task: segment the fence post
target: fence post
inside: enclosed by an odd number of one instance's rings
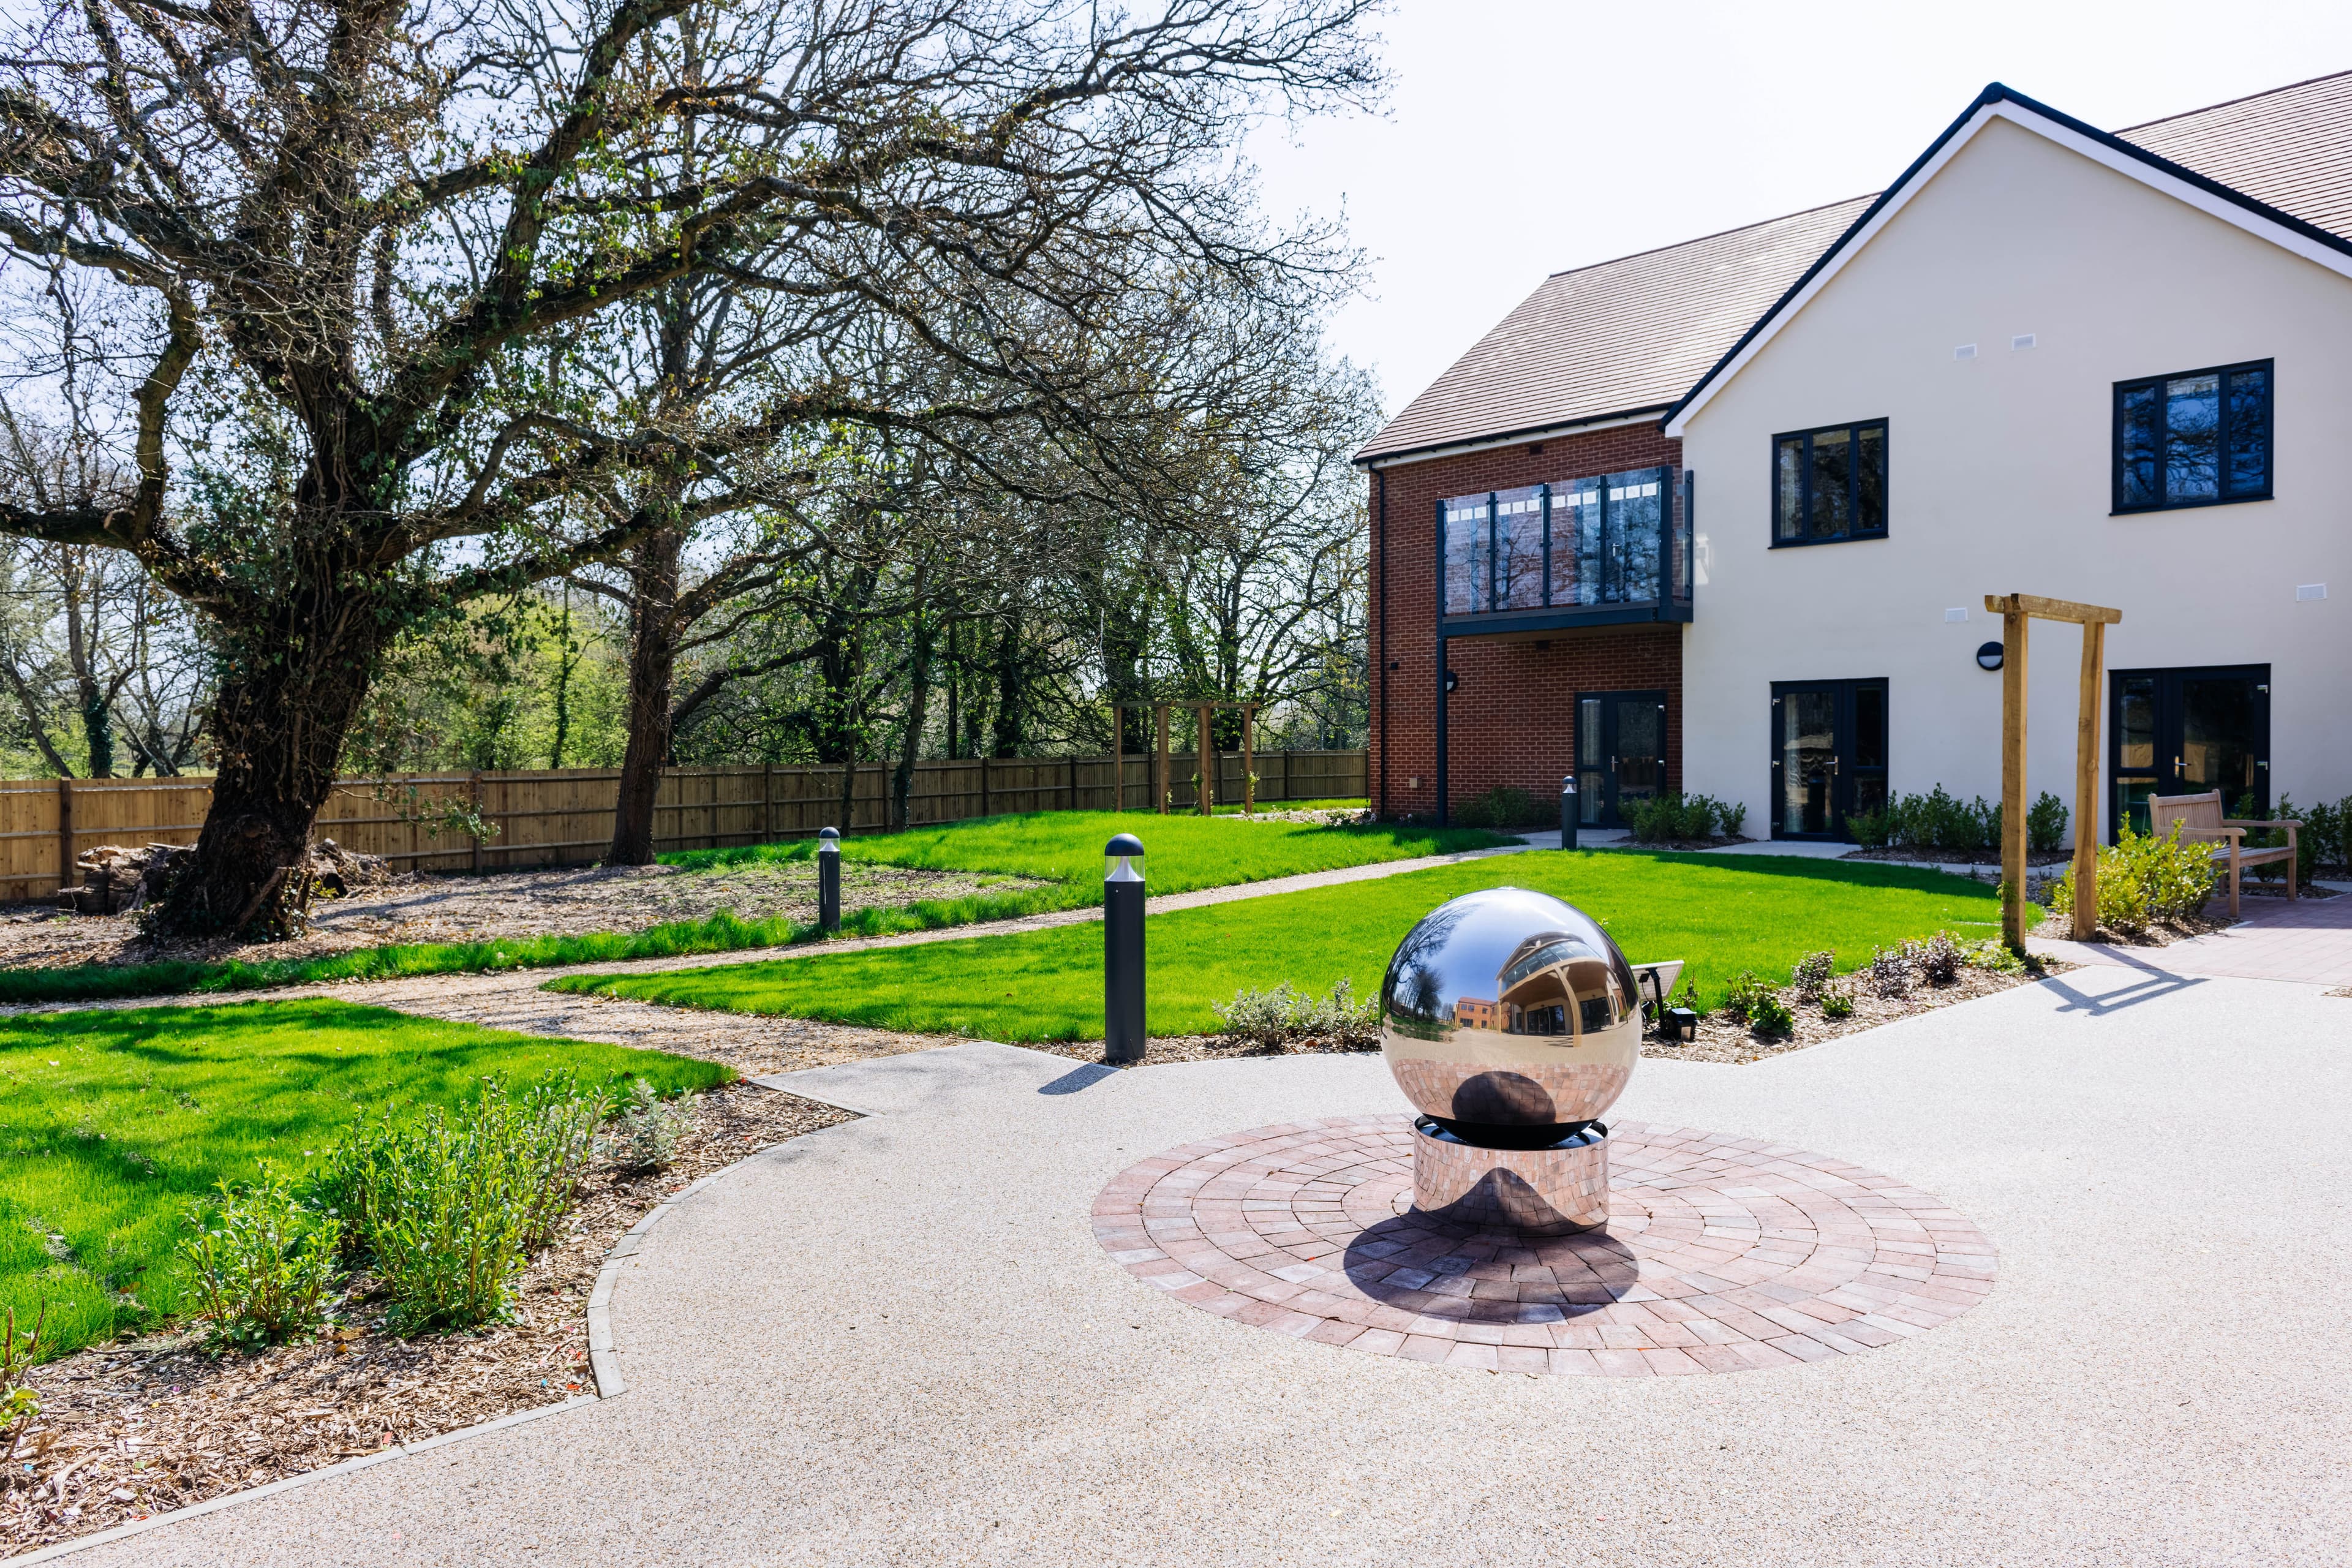
[[[1283,798],[1286,803],[1293,802],[1297,798],[1293,786],[1293,752],[1286,748],[1282,753],[1284,759],[1283,771]]]
[[[1244,706],[1243,712],[1242,751],[1243,789],[1243,811],[1244,816],[1254,815],[1255,804],[1254,764],[1254,706]]]
[[[1202,816],[1213,816],[1215,801],[1214,772],[1217,761],[1213,748],[1213,707],[1203,702],[1197,708],[1196,773],[1197,779],[1195,813]]]
[[[58,781],[59,854],[59,891],[73,886],[74,855],[74,835],[71,781],[68,777],[60,776]]]
[[[470,806],[477,822],[480,820],[483,801],[481,771],[478,769],[471,773],[469,782]],[[483,868],[484,844],[481,837],[478,832],[471,835],[471,869],[478,874]]]
[[[1124,813],[1123,706],[1114,704],[1111,710],[1113,724],[1112,771],[1113,813]]]
[[[984,753],[981,758],[981,816],[984,817],[991,815],[990,759]]]
[[[1077,779],[1078,764],[1076,756],[1067,759],[1068,794],[1068,809],[1074,812],[1078,808],[1078,787]]]
[[[1163,815],[1170,813],[1169,749],[1170,745],[1169,706],[1163,703],[1155,706],[1156,726],[1156,750],[1154,764],[1154,811]]]

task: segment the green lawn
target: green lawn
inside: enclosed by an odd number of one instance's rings
[[[1100,813],[1042,813],[994,817],[846,841],[845,855],[901,865],[1048,879],[1054,885],[845,910],[844,933],[865,936],[941,928],[1098,903],[1102,846],[1114,832],[1138,832],[1151,851],[1149,870],[1155,891],[1173,891],[1509,843],[1511,839],[1477,830],[1394,826],[1334,827],[1313,824]],[[814,928],[780,917],[749,920],[723,911],[702,920],[674,921],[638,931],[511,938],[484,942],[389,944],[309,959],[162,963],[0,971],[0,1003],[39,1005],[69,1001],[236,991],[440,973],[490,972],[741,951],[809,940]],[[816,850],[814,840],[666,855],[662,860],[694,871],[758,860],[804,861]]]
[[[299,1168],[361,1115],[406,1104],[455,1103],[484,1075],[515,1085],[566,1066],[588,1080],[642,1076],[666,1092],[707,1087],[732,1077],[725,1067],[653,1051],[530,1037],[324,1001],[25,1016],[0,1020],[0,1303],[14,1308],[21,1329],[48,1302],[46,1351],[57,1354],[112,1335],[120,1327],[169,1321],[184,1310],[184,1283],[173,1253],[189,1208],[219,1181],[248,1178],[262,1156]]]
[[[1374,995],[1393,949],[1415,920],[1449,898],[1483,886],[1521,885],[1569,900],[1603,921],[1632,960],[1685,959],[1685,973],[1709,1002],[1744,968],[1780,980],[1805,952],[1833,947],[1844,970],[1867,962],[1874,947],[1948,929],[1963,937],[1997,935],[1999,910],[1991,889],[1946,874],[1864,864],[1758,857],[1611,852],[1529,852],[1360,883],[1156,915],[1149,924],[1149,1029],[1157,1036],[1210,1032],[1218,1026],[1210,1005],[1282,981],[1318,992],[1346,976],[1361,997]],[[746,965],[626,977],[568,976],[554,986],[669,1004],[825,1018],[868,1026],[1015,1040],[1096,1038],[1101,1035],[1101,930],[1092,925]]]
[[[1512,837],[1475,829],[1398,826],[1336,826],[1297,821],[1254,821],[1174,814],[1055,812],[1011,815],[844,840],[843,856],[918,868],[999,873],[1049,879],[1054,888],[951,902],[1024,902],[1008,913],[1030,913],[1099,903],[1106,843],[1119,832],[1132,833],[1145,844],[1147,882],[1157,895],[1515,843]],[[803,860],[816,853],[814,840],[666,855],[663,861],[692,869],[764,860]]]

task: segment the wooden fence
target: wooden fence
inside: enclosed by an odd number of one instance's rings
[[[593,861],[609,847],[619,773],[612,769],[407,774],[340,781],[316,823],[315,835],[417,870],[478,870]],[[75,856],[100,845],[194,844],[210,801],[209,778],[0,781],[0,899],[37,898],[71,882]],[[842,766],[674,768],[666,774],[656,808],[656,847],[664,852],[806,837],[841,821]],[[913,823],[925,825],[1014,811],[1110,808],[1114,803],[1113,760],[1093,757],[921,761],[916,766],[908,806]],[[1258,803],[1366,795],[1367,752],[1357,751],[1257,752]],[[872,763],[856,768],[850,825],[855,831],[887,827],[890,763]],[[483,840],[430,823],[436,807],[467,804],[499,831]],[[1126,809],[1150,810],[1150,755],[1123,758]],[[1171,808],[1193,807],[1195,758],[1189,752],[1170,756]],[[1244,780],[1239,753],[1216,754],[1217,803],[1239,802]]]

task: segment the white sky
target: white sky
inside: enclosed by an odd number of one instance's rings
[[[2352,67],[2352,5],[2302,0],[1705,0],[1685,4],[1523,0],[1396,0],[1381,28],[1395,84],[1385,118],[1325,119],[1252,145],[1274,214],[1344,212],[1352,239],[1373,258],[1370,289],[1331,323],[1333,346],[1377,373],[1392,415],[1550,273],[1883,188],[1992,79],[2104,129],[2113,129]]]

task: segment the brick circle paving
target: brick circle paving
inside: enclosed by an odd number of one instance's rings
[[[1992,1289],[1995,1250],[1976,1226],[1933,1195],[1841,1161],[1773,1142],[1630,1122],[1612,1125],[1611,1219],[1604,1231],[1546,1239],[1448,1226],[1411,1210],[1412,1133],[1407,1117],[1377,1115],[1270,1126],[1187,1145],[1132,1166],[1106,1186],[1094,1205],[1095,1234],[1112,1258],[1149,1285],[1234,1321],[1364,1352],[1496,1371],[1596,1375],[1639,1375],[1729,1372],[1831,1359],[1917,1335],[1967,1310]]]

